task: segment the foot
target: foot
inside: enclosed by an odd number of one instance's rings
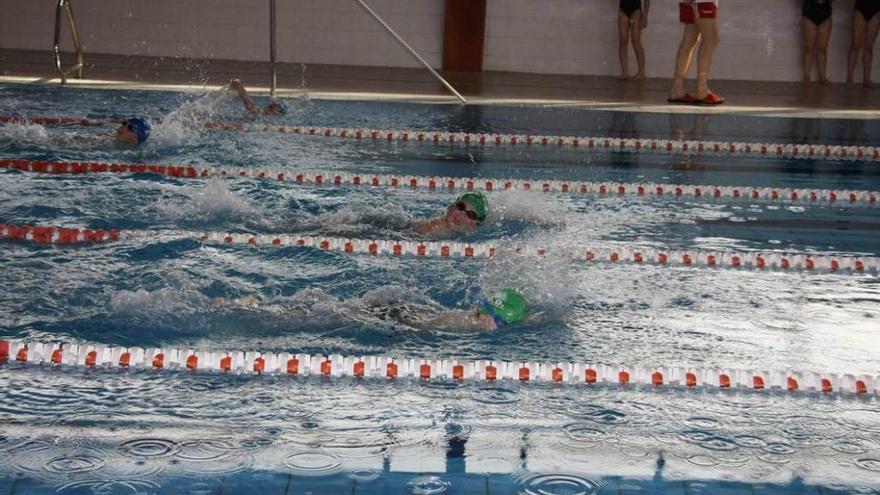
[[[678,96],[670,95],[667,100],[669,103],[682,104],[692,104],[696,102],[696,101],[692,95],[686,92]]]
[[[617,80],[620,81],[627,81],[630,79],[628,75],[627,74],[623,74],[619,76],[618,76]]]
[[[810,83],[811,81],[811,77],[809,76],[804,76],[802,79],[802,81],[806,83]]]
[[[826,86],[831,84],[831,81],[826,77],[822,78],[819,81],[820,84]]]
[[[875,84],[870,80],[865,80],[863,83],[864,86],[870,88],[874,88],[875,86]]]
[[[645,74],[642,72],[638,72],[633,78],[633,80],[637,80],[640,81],[645,80]]]
[[[710,91],[701,97],[696,95],[694,102],[698,105],[715,106],[723,104],[725,100],[721,97],[713,92]]]

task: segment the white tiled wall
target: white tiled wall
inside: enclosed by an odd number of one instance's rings
[[[618,75],[617,34],[618,0],[488,0],[487,36],[484,68],[488,70],[569,74]],[[756,80],[799,80],[801,76],[801,0],[720,0],[720,21],[721,43],[716,54],[711,74],[713,78]],[[649,77],[671,77],[682,28],[678,18],[678,0],[653,0],[647,30],[642,32],[647,61],[646,70]],[[828,76],[835,81],[844,81],[854,0],[835,0]],[[874,80],[880,80],[880,56],[875,55]],[[634,72],[635,57],[631,52],[630,61]]]
[[[268,60],[268,0],[72,0],[87,52],[163,56],[180,56],[262,61]],[[618,74],[616,21],[618,0],[489,0],[484,65],[485,70],[594,75]],[[353,0],[277,0],[279,61],[286,62],[417,67],[418,63]],[[713,78],[769,80],[798,80],[800,76],[800,0],[721,0],[721,42],[712,72]],[[441,0],[366,0],[435,68],[441,65],[445,1]],[[51,50],[55,0],[0,0],[0,47]],[[677,0],[654,0],[648,28],[644,33],[648,76],[670,77],[681,29],[677,16]],[[844,80],[853,0],[836,0],[829,75],[835,81]],[[875,61],[874,80],[880,80],[880,61]],[[64,44],[71,47],[65,29]]]
[[[72,0],[86,52],[264,61],[269,59],[269,0]],[[277,56],[279,61],[288,62],[415,67],[420,65],[354,0],[277,0]],[[445,6],[443,0],[367,0],[368,4],[434,67],[441,65],[444,14]],[[0,47],[51,50],[56,0],[0,0]],[[65,26],[63,46],[69,49],[72,45]]]

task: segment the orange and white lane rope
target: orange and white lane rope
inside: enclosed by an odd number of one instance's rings
[[[637,153],[644,152],[732,155],[768,158],[829,159],[843,159],[869,161],[880,161],[880,147],[873,146],[713,141],[639,138],[625,138],[597,136],[527,135],[520,134],[451,132],[438,130],[398,130],[267,124],[261,123],[205,122],[202,127],[209,129],[238,131],[312,135],[317,136],[393,142],[423,142],[437,144],[460,144],[466,146],[533,146],[563,148],[575,150],[599,150]],[[41,116],[36,117],[0,116],[0,122],[15,123],[31,123],[45,125],[75,125],[94,126],[119,123],[119,119],[92,119],[77,117],[63,117]]]
[[[88,344],[57,344],[42,342],[14,340],[0,340],[0,364],[16,364],[20,366],[43,366],[132,370],[136,369],[268,375],[308,376],[387,380],[408,379],[450,381],[489,382],[505,380],[524,382],[542,382],[591,385],[673,387],[725,389],[780,390],[792,392],[813,391],[827,393],[880,395],[880,377],[869,375],[805,372],[792,372],[676,367],[627,367],[574,362],[519,362],[487,360],[427,359],[375,356],[316,355],[291,353],[266,353],[258,351],[213,351],[188,348],[160,348],[116,347]]]
[[[188,238],[214,244],[277,247],[302,247],[349,254],[426,257],[489,259],[496,255],[498,247],[491,243],[472,243],[441,241],[420,241],[377,239],[359,239],[291,234],[257,234],[212,232],[117,230],[100,230],[44,226],[0,225],[0,239],[59,245],[88,244],[134,239]],[[714,268],[795,271],[809,273],[878,274],[880,270],[880,258],[807,253],[709,251],[705,250],[666,250],[654,248],[620,247],[591,247],[572,242],[570,246],[550,249],[536,245],[518,245],[509,247],[520,256],[529,257],[558,256],[586,263],[599,263]]]
[[[179,178],[237,177],[281,181],[318,186],[357,186],[391,188],[419,188],[437,192],[460,191],[494,191],[507,190],[606,196],[628,195],[649,198],[676,197],[780,202],[794,204],[824,204],[877,206],[880,195],[879,191],[833,189],[789,188],[742,186],[693,185],[646,182],[638,183],[575,181],[556,179],[508,179],[357,173],[321,170],[291,171],[279,168],[264,168],[122,163],[37,161],[33,160],[0,158],[0,169],[46,174],[147,173]]]
[[[203,126],[210,129],[313,135],[317,136],[393,142],[424,142],[438,144],[473,146],[518,146],[568,149],[575,150],[598,150],[637,153],[646,152],[733,155],[771,158],[828,159],[845,159],[869,161],[880,161],[880,147],[864,146],[815,144],[769,143],[632,138],[620,138],[604,136],[577,136],[450,132],[437,130],[394,130],[306,126],[277,125],[258,123],[235,123],[209,122]]]
[[[123,120],[117,119],[92,119],[84,117],[45,116],[30,117],[16,116],[10,116],[0,116],[0,123],[21,124],[56,125],[102,126],[109,124],[119,123]]]

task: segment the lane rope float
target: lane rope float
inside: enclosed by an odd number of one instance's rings
[[[880,195],[879,191],[805,188],[789,188],[655,183],[651,182],[636,183],[576,181],[556,179],[507,179],[356,173],[326,170],[292,171],[280,168],[264,168],[154,164],[114,163],[87,161],[45,161],[9,158],[0,158],[0,170],[15,170],[23,172],[50,174],[115,174],[146,173],[178,178],[244,178],[281,181],[317,186],[357,186],[391,188],[416,188],[439,192],[478,191],[506,191],[537,192],[608,196],[635,196],[647,198],[672,198],[676,197],[775,202],[796,204],[850,205],[877,206]]]
[[[590,151],[610,151],[634,153],[644,152],[686,154],[711,154],[721,156],[744,156],[787,159],[880,161],[880,147],[872,146],[787,143],[772,143],[635,138],[625,138],[605,136],[526,135],[521,134],[453,132],[437,130],[399,130],[331,127],[300,125],[283,125],[247,122],[205,122],[202,127],[215,130],[291,134],[392,142],[420,142],[438,144],[472,146],[538,147]],[[11,116],[0,116],[0,122],[19,124],[64,125],[77,125],[94,126],[120,123],[119,119],[92,119],[80,117],[64,117],[42,116],[33,117]]]
[[[135,239],[191,239],[213,244],[261,247],[301,247],[348,254],[444,258],[487,259],[494,257],[500,248],[493,243],[478,243],[376,239],[360,239],[292,234],[249,234],[245,233],[129,230],[101,230],[51,226],[7,225],[0,223],[0,239],[59,245],[92,244]],[[692,267],[710,269],[724,268],[731,269],[772,270],[809,273],[833,273],[876,276],[880,271],[880,257],[843,256],[818,253],[749,252],[695,250],[666,250],[657,248],[585,246],[573,241],[571,246],[551,249],[537,245],[515,245],[508,248],[519,256],[528,257],[560,256],[570,260],[591,264],[613,264],[650,265],[666,267]]]
[[[508,381],[617,386],[636,386],[724,389],[749,389],[757,391],[819,392],[829,394],[880,395],[880,376],[856,374],[698,368],[692,367],[629,367],[577,362],[554,362],[400,358],[385,356],[354,356],[287,353],[266,353],[258,351],[217,351],[188,348],[160,348],[118,347],[79,343],[62,344],[19,340],[0,340],[0,365],[23,367],[42,366],[81,368],[233,373],[244,375],[269,375],[308,376],[383,380],[390,381],[401,379],[483,382]]]

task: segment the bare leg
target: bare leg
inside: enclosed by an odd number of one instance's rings
[[[684,28],[682,39],[677,54],[675,72],[669,96],[672,98],[681,98],[686,92],[684,88],[684,80],[689,69],[694,49],[700,40],[700,32],[696,24],[686,24]]]
[[[817,34],[817,29],[813,22],[805,17],[802,17],[802,36],[803,40],[802,47],[803,50],[802,55],[803,79],[806,83],[811,81],[813,57],[814,50]]]
[[[816,43],[818,52],[817,56],[818,72],[819,82],[824,85],[829,84],[829,80],[827,76],[828,46],[832,29],[832,19],[830,18],[819,26],[817,30]]]
[[[878,31],[880,31],[880,15],[875,15],[867,25],[863,48],[863,66],[864,74],[863,81],[866,86],[873,87],[873,83],[871,78],[872,72],[873,49],[878,36]]]
[[[702,40],[698,55],[698,67],[697,90],[695,97],[699,99],[705,98],[710,91],[708,83],[708,77],[711,67],[712,60],[715,50],[719,44],[720,38],[718,30],[717,19],[711,18],[705,19],[698,19],[696,25],[698,27]]]
[[[855,71],[860,52],[865,42],[866,28],[866,22],[860,11],[855,11],[853,18],[852,36],[850,49],[848,56],[847,83],[854,83]]]
[[[634,78],[637,80],[641,80],[645,79],[645,52],[641,42],[641,24],[643,13],[640,9],[633,14],[630,33],[632,44],[636,55],[638,67],[638,71]]]
[[[629,34],[631,27],[631,19],[621,12],[618,17],[619,47],[618,45],[621,70],[621,74],[618,79],[621,80],[628,80],[628,52]]]

